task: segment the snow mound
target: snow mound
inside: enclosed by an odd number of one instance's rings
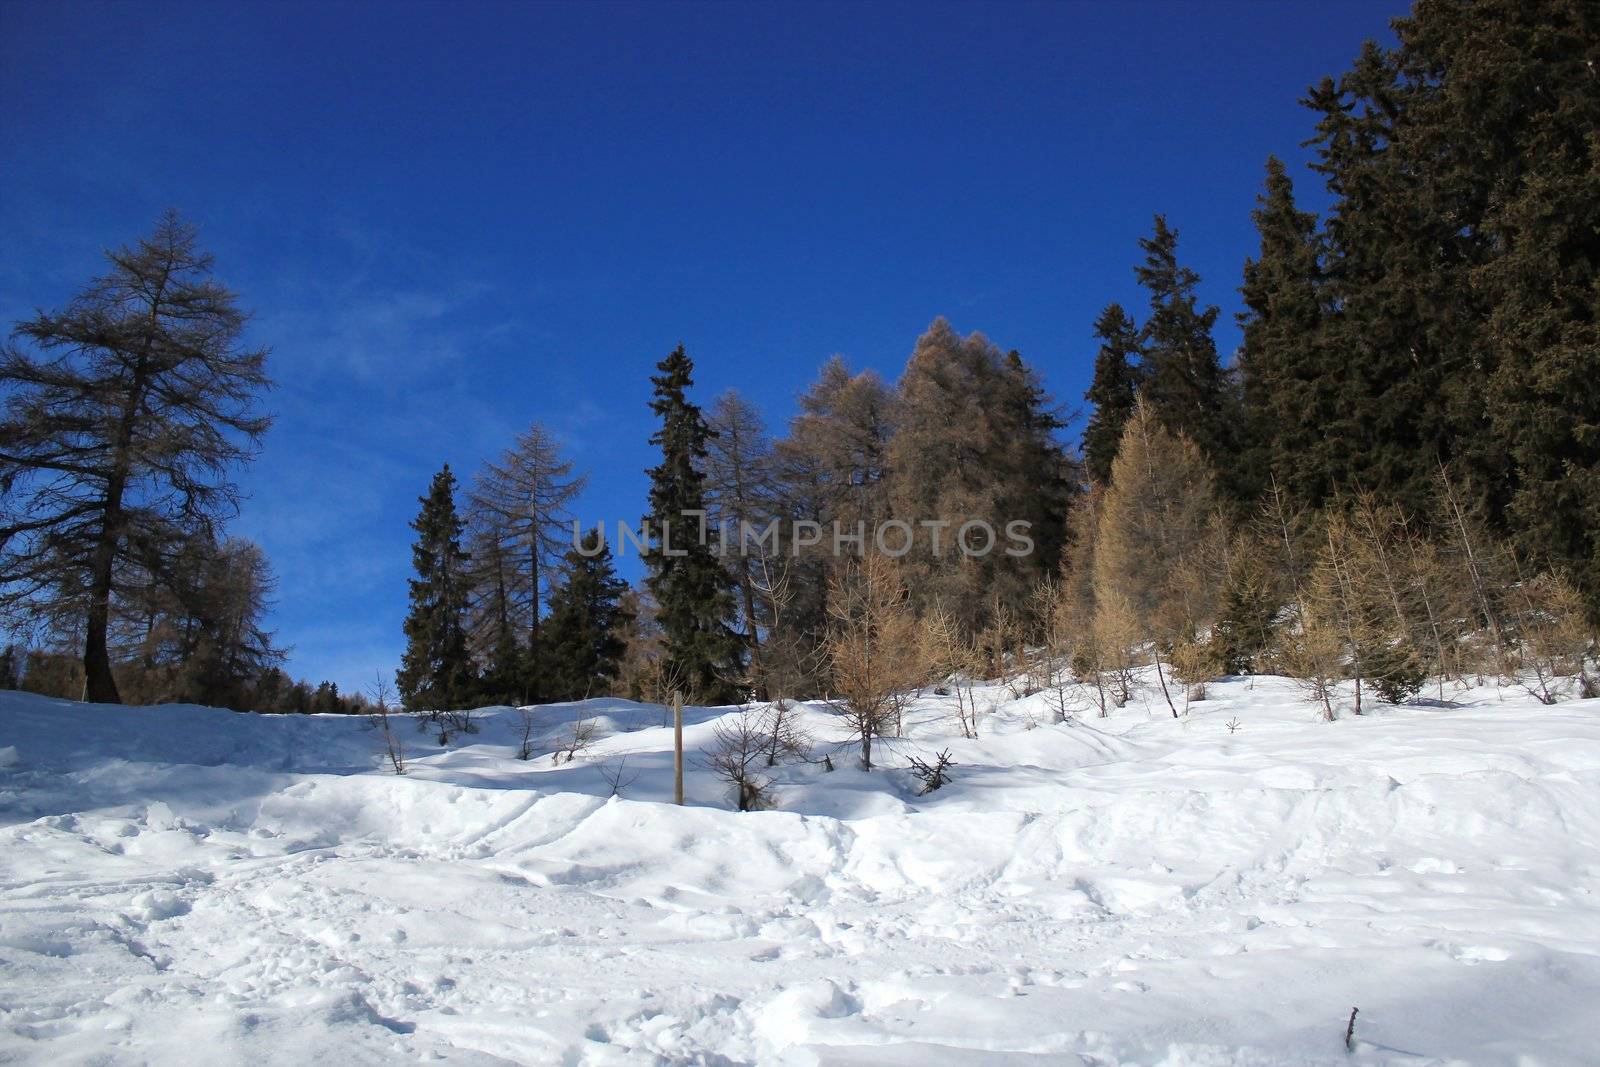
[[[823,704],[803,708],[804,723],[838,770],[797,763],[777,772],[778,810],[741,814],[697,758],[726,708],[687,709],[688,807],[671,805],[671,733],[662,707],[609,699],[534,709],[534,758],[517,759],[522,723],[515,709],[487,709],[448,747],[399,718],[409,773],[388,774],[378,737],[360,718],[244,715],[195,707],[117,708],[0,693],[0,1060],[26,1062],[389,1062],[434,1057],[470,1064],[1293,1064],[1585,1063],[1600,1036],[1600,701],[1544,706],[1508,691],[1466,690],[1449,702],[1321,723],[1282,679],[1231,679],[1179,720],[1139,700],[1108,717],[1053,723],[1044,698],[981,688],[980,738],[958,736],[951,699],[928,695],[911,704],[904,739],[885,739],[874,772],[857,770],[836,720]],[[937,793],[919,796],[907,758],[949,748],[955,778]],[[605,736],[568,764],[551,757],[577,719],[595,719]],[[1343,1045],[1350,1007],[1359,1006],[1354,1054]]]

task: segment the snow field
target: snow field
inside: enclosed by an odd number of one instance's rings
[[[30,1063],[339,1063],[710,1064],[1583,1064],[1600,1042],[1600,705],[1596,700],[1545,707],[1514,690],[1455,693],[1456,707],[1405,707],[1327,724],[1280,678],[1221,682],[1180,721],[1141,699],[1107,717],[1052,725],[1046,699],[985,686],[979,740],[958,737],[952,700],[929,695],[912,704],[905,740],[883,744],[871,775],[855,769],[827,707],[807,706],[806,725],[839,768],[784,767],[775,812],[731,812],[726,789],[691,758],[686,808],[671,806],[671,734],[658,707],[609,699],[537,709],[539,756],[517,761],[518,715],[495,709],[447,751],[402,723],[410,773],[386,774],[378,740],[359,720],[332,716],[252,716],[191,707],[111,708],[4,693],[0,705],[0,1060]],[[949,786],[918,797],[905,756],[949,747],[957,763]],[[597,715],[608,735],[572,763],[554,766],[548,753],[578,715]],[[688,709],[687,748],[704,749],[721,709]],[[1358,1004],[1356,1052],[1344,1050],[1344,1022]],[[625,756],[620,798],[607,782]]]

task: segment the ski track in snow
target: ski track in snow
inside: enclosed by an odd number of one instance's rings
[[[409,774],[385,774],[377,739],[357,718],[250,715],[188,707],[114,708],[0,693],[0,1056],[0,1063],[391,1063],[905,1065],[1593,1064],[1600,1039],[1600,700],[1545,707],[1509,688],[1463,691],[1453,707],[1387,708],[1325,724],[1283,679],[1232,679],[1180,720],[1140,698],[1109,716],[1051,726],[1045,698],[982,688],[981,739],[960,739],[949,699],[922,697],[870,776],[836,749],[837,770],[785,768],[776,812],[730,812],[724,788],[691,760],[688,807],[671,806],[671,733],[658,706],[591,700],[609,735],[573,764],[553,767],[548,754],[580,706],[538,708],[540,756],[516,761],[513,712],[484,711],[481,732],[444,751],[405,725]],[[904,757],[949,747],[957,764],[950,786],[919,798]],[[705,747],[720,709],[689,709],[688,748]],[[828,745],[842,738],[824,705],[807,707],[807,727]],[[626,755],[631,786],[612,799],[601,769]],[[1350,1006],[1360,1005],[1354,1055],[1342,1041]]]

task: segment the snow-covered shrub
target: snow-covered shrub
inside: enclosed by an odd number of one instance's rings
[[[561,739],[559,746],[552,754],[553,764],[569,763],[604,735],[604,731],[600,723],[590,715],[582,714],[572,724]]]
[[[1396,642],[1382,642],[1362,650],[1362,665],[1368,673],[1370,685],[1382,700],[1395,705],[1402,704],[1414,698],[1426,680],[1426,673],[1422,661],[1412,650]]]
[[[761,715],[761,728],[765,739],[765,762],[768,767],[776,766],[785,759],[805,760],[810,756],[811,740],[801,725],[799,705],[787,699],[778,699]]]
[[[733,787],[736,805],[740,811],[760,810],[772,806],[771,781],[759,768],[765,766],[771,738],[762,717],[749,709],[744,709],[735,715],[723,718],[714,725],[712,744],[703,757],[705,766],[718,778]]]
[[[910,757],[910,771],[922,783],[921,793],[925,795],[939,789],[950,780],[949,768],[955,765],[948,748],[938,753],[931,764],[916,756]]]
[[[531,759],[534,749],[533,737],[535,724],[535,719],[532,711],[526,708],[517,709],[519,720],[519,741],[517,759],[525,761]]]
[[[1546,704],[1553,704],[1569,689],[1573,678],[1580,677],[1586,684],[1585,661],[1593,642],[1593,631],[1586,618],[1581,595],[1560,574],[1546,573],[1516,585],[1512,591],[1517,637],[1516,675],[1526,690]]]

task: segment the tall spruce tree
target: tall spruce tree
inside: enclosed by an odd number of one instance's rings
[[[1109,481],[1117,449],[1134,406],[1139,384],[1140,330],[1119,303],[1111,303],[1101,314],[1094,325],[1094,335],[1101,343],[1095,359],[1093,380],[1084,398],[1094,408],[1083,434],[1082,445],[1086,472],[1093,482],[1104,485]]]
[[[626,644],[621,634],[631,615],[620,603],[628,585],[615,575],[611,553],[600,528],[589,533],[564,557],[565,581],[551,594],[549,614],[543,625],[540,650],[541,686],[549,700],[577,700],[608,693],[618,676]]]
[[[1323,428],[1338,415],[1340,368],[1329,363],[1321,347],[1323,283],[1316,215],[1296,208],[1292,182],[1281,159],[1268,158],[1265,187],[1252,214],[1259,236],[1259,254],[1245,263],[1241,293],[1247,310],[1238,316],[1244,334],[1239,360],[1247,442],[1240,464],[1253,495],[1274,478],[1298,500],[1323,500],[1334,488],[1325,480],[1335,465]]]
[[[264,371],[266,350],[243,345],[246,318],[234,294],[211,277],[213,258],[199,247],[195,228],[170,211],[147,239],[107,253],[109,272],[83,289],[61,313],[42,313],[17,325],[14,336],[32,344],[38,354],[8,344],[0,358],[0,392],[5,392],[5,415],[0,420],[0,605],[52,615],[76,614],[70,633],[81,634],[86,700],[116,703],[122,699],[112,672],[112,632],[129,591],[167,581],[198,540],[219,545],[218,526],[235,512],[239,495],[228,473],[254,455],[271,421],[256,411],[256,400],[271,384]]]
[[[1156,215],[1153,235],[1138,242],[1147,259],[1135,272],[1139,282],[1149,293],[1150,313],[1140,336],[1144,376],[1139,390],[1154,415],[1170,431],[1187,437],[1199,448],[1225,485],[1229,480],[1235,443],[1236,406],[1228,376],[1220,363],[1211,331],[1220,310],[1214,306],[1200,308],[1195,290],[1200,280],[1197,272],[1177,262],[1178,232],[1169,226],[1164,216]]]
[[[681,345],[656,366],[661,373],[651,377],[655,392],[650,407],[662,424],[650,441],[662,450],[662,462],[649,470],[650,483],[648,523],[651,543],[647,584],[656,601],[665,645],[665,673],[695,699],[710,702],[730,701],[738,695],[734,682],[742,670],[740,638],[729,625],[734,613],[732,582],[708,537],[701,537],[706,517],[704,465],[710,431],[699,407],[688,399],[694,366]]]
[[[1399,27],[1411,70],[1419,77],[1444,70],[1429,111],[1464,144],[1452,161],[1470,171],[1487,194],[1476,228],[1479,241],[1495,253],[1469,269],[1471,285],[1492,308],[1474,353],[1487,372],[1487,411],[1491,458],[1502,457],[1509,469],[1505,524],[1527,557],[1565,566],[1585,594],[1592,617],[1600,619],[1600,283],[1600,60],[1600,9],[1579,0],[1544,0],[1536,3],[1499,1],[1483,4],[1424,2]]]
[[[1409,17],[1395,20],[1398,49],[1367,44],[1351,69],[1312,88],[1305,103],[1317,114],[1317,165],[1335,198],[1327,223],[1327,309],[1321,345],[1341,371],[1338,417],[1327,424],[1329,483],[1367,489],[1415,514],[1427,513],[1434,474],[1442,463],[1469,473],[1478,498],[1472,501],[1531,558],[1562,563],[1580,576],[1596,612],[1600,608],[1600,384],[1593,370],[1600,343],[1600,147],[1593,134],[1600,117],[1596,70],[1600,17],[1582,0],[1419,0]]]
[[[470,659],[465,628],[466,594],[466,558],[461,546],[463,526],[455,507],[456,480],[447,463],[433,478],[427,495],[420,498],[421,510],[412,527],[418,535],[412,551],[417,577],[409,582],[410,609],[403,625],[407,643],[395,683],[407,708],[444,710],[462,707],[476,695],[476,680]]]
[[[1326,316],[1319,332],[1317,370],[1333,404],[1319,429],[1326,442],[1296,480],[1306,505],[1321,506],[1337,491],[1370,490],[1418,515],[1426,510],[1436,464],[1460,459],[1482,439],[1482,389],[1472,365],[1471,322],[1482,314],[1460,270],[1472,247],[1459,210],[1467,206],[1442,190],[1431,174],[1443,161],[1412,155],[1407,147],[1409,118],[1421,87],[1400,82],[1392,56],[1369,41],[1351,70],[1312,89],[1305,103],[1318,114],[1315,164],[1335,199],[1326,224],[1327,305],[1337,311]]]
[[[1027,523],[1034,546],[1033,552],[1011,568],[1014,577],[1027,579],[1030,594],[1039,581],[1053,577],[1059,570],[1067,539],[1068,518],[1082,473],[1057,437],[1065,427],[1057,404],[1042,384],[1039,374],[1023,360],[1019,352],[1012,349],[1005,358],[998,399],[997,427],[1001,432],[1001,463],[1007,474],[1004,488],[998,496],[998,517],[1007,523],[1019,520]],[[1021,615],[1020,602],[1009,605]]]

